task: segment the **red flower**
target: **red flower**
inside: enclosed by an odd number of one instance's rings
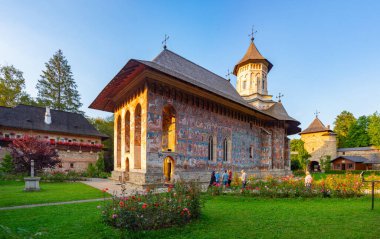
[[[119,204],[120,207],[124,207],[124,202],[122,201],[120,201]]]
[[[147,205],[145,202],[142,206],[142,209],[144,209],[148,206]]]

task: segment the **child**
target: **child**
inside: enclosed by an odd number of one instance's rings
[[[309,172],[307,170],[305,180],[305,187],[310,188],[311,188],[312,183],[313,179]]]

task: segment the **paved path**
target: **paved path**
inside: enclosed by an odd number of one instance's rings
[[[110,180],[110,179],[91,178],[89,179],[81,182],[92,187],[96,188],[100,190],[108,189],[107,191],[109,194],[114,195],[120,196],[122,193],[122,188],[121,184],[117,181]],[[137,189],[129,184],[127,184],[125,194],[127,195],[131,195],[141,191],[137,190]]]
[[[90,202],[103,201],[104,199],[104,198],[98,198],[96,199],[77,200],[75,201],[57,202],[48,203],[36,204],[24,205],[16,206],[4,207],[0,207],[0,211],[3,210],[9,210],[16,209],[29,208],[46,206],[61,205],[69,204],[82,203]],[[104,200],[109,200],[112,198],[105,198],[106,199]]]

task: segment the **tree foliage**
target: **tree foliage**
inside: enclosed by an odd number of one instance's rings
[[[370,138],[368,134],[368,132],[369,118],[365,116],[361,116],[353,123],[349,129],[347,137],[345,143],[345,147],[365,147],[370,145]]]
[[[13,140],[13,141],[9,146],[13,160],[16,172],[29,172],[31,165],[31,160],[34,160],[35,164],[35,170],[40,171],[44,168],[52,168],[60,162],[58,154],[54,148],[47,142],[41,141],[34,137],[29,136],[25,136],[22,138]]]
[[[350,147],[348,146],[347,145],[347,141],[350,128],[355,124],[356,120],[356,119],[353,114],[347,111],[343,111],[335,118],[334,125],[334,131],[337,135],[338,145],[339,148]]]
[[[113,154],[114,140],[113,142],[114,136],[114,119],[112,115],[111,117],[105,118],[88,118],[89,122],[100,132],[103,134],[108,135],[106,136],[110,137],[102,142],[106,150],[103,155],[104,157],[105,171],[109,172],[113,170]]]
[[[0,163],[0,172],[10,173],[14,172],[15,167],[13,161],[13,160],[10,154],[6,154],[3,159]]]
[[[376,146],[380,146],[380,114],[377,112],[373,113],[375,114],[369,116],[368,130],[368,134],[370,138],[370,144]]]
[[[10,66],[0,66],[0,106],[12,107],[20,103],[26,104],[34,100],[24,91],[25,87],[25,80],[23,76],[23,72],[17,69],[12,65]]]
[[[41,79],[37,82],[38,96],[38,101],[45,106],[49,106],[53,109],[62,110],[73,112],[80,112],[81,114],[80,108],[82,105],[75,81],[72,74],[70,65],[68,63],[61,50],[58,50],[49,60],[45,65],[46,69],[42,72]]]
[[[291,164],[295,165],[299,164],[304,169],[306,169],[308,164],[308,160],[311,156],[307,151],[304,146],[304,141],[303,141],[300,139],[292,139],[290,142],[290,148],[293,153],[291,155],[291,161],[298,161],[298,163],[294,163],[294,162]]]

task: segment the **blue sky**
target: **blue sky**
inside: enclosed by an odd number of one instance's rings
[[[284,94],[283,102],[289,114],[300,121],[303,128],[307,127],[314,117],[317,108],[320,113],[320,119],[326,124],[332,124],[337,114],[344,110],[350,111],[356,116],[367,115],[380,110],[380,49],[379,45],[380,33],[380,1],[243,1],[224,1],[220,0],[198,1],[110,1],[76,0],[28,1],[0,0],[0,64],[12,64],[24,72],[27,90],[32,96],[38,95],[35,87],[45,63],[58,49],[62,49],[72,68],[82,99],[84,111],[90,116],[106,116],[110,114],[86,108],[97,95],[130,58],[152,60],[162,49],[161,42],[166,33],[170,36],[168,44],[169,49],[189,59],[222,76],[237,63],[244,54],[249,44],[248,35],[253,24],[258,31],[255,42],[260,52],[275,65],[268,76],[268,93],[275,95],[280,92]]]

